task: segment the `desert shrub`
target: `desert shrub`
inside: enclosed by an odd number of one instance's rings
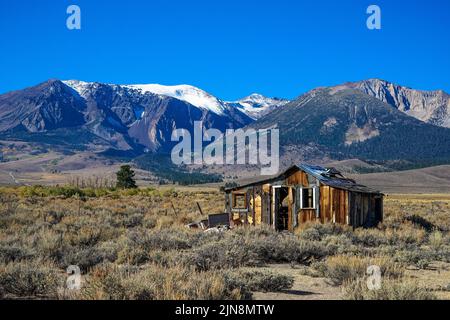
[[[147,254],[146,258],[148,262],[149,263],[160,266],[164,267],[179,266],[183,264],[183,263],[180,258],[180,254],[178,251],[174,250],[170,251],[156,250],[152,250]]]
[[[193,267],[199,271],[205,271],[213,269],[236,268],[243,266],[253,266],[259,264],[256,253],[249,250],[240,242],[227,239],[221,241],[208,243],[201,246],[185,252],[180,255],[179,261],[184,265]]]
[[[175,221],[174,221],[173,217],[167,216],[159,216],[156,221],[156,224],[155,228],[159,230],[168,229],[174,226]]]
[[[431,247],[437,250],[441,248],[444,244],[445,240],[443,235],[442,232],[438,231],[433,231],[435,232],[430,233],[428,237],[428,241]]]
[[[1,203],[0,210],[0,216],[7,215],[14,215],[17,211],[19,204],[20,204],[19,199],[16,195],[10,194],[3,194],[0,190],[0,205]]]
[[[353,300],[432,300],[436,299],[434,294],[421,287],[416,283],[407,280],[399,279],[382,279],[380,290],[369,290],[365,279],[360,278],[348,283],[344,288],[344,294],[346,299]]]
[[[40,256],[49,260],[57,260],[61,258],[62,252],[61,235],[54,231],[47,228],[41,230],[31,237],[29,245],[35,248],[36,253],[40,255]]]
[[[417,267],[421,269],[425,269],[434,261],[446,261],[450,258],[450,254],[448,250],[436,250],[428,248],[422,247],[413,246],[409,246],[407,249],[397,250],[393,256],[394,260],[406,266],[413,266]]]
[[[233,288],[240,288],[241,292],[250,292],[254,291],[271,292],[276,292],[292,288],[294,280],[291,276],[283,275],[265,271],[228,271],[224,273],[225,277],[225,281],[227,285]]]
[[[111,240],[102,242],[97,245],[97,250],[102,253],[101,254],[103,259],[103,262],[112,262],[116,261],[118,257],[118,253],[121,249],[122,245],[120,241],[122,239],[114,239],[116,240]]]
[[[417,226],[421,227],[422,228],[428,232],[430,232],[436,229],[436,226],[425,218],[419,215],[415,214],[404,217],[406,222],[407,220]]]
[[[424,243],[427,239],[427,235],[425,229],[415,227],[414,225],[409,223],[405,223],[395,229],[391,228],[387,228],[384,233],[389,244],[394,245],[400,245],[398,246],[413,244],[420,245]]]
[[[142,225],[143,227],[147,229],[151,229],[155,228],[157,224],[157,221],[156,217],[152,216],[146,216],[143,218]]]
[[[249,249],[254,251],[257,254],[260,261],[268,263],[281,262],[308,264],[312,261],[323,258],[330,254],[329,249],[324,244],[319,242],[298,240],[296,237],[289,235],[279,235],[275,237],[269,237],[266,239],[259,239],[259,241],[255,241]]]
[[[61,278],[58,274],[54,266],[46,264],[41,264],[37,263],[20,263],[1,265],[0,268],[0,296],[24,297],[43,296],[41,297],[53,298],[57,296],[57,290],[61,283]]]
[[[76,247],[69,247],[64,251],[59,260],[59,264],[63,269],[71,265],[75,265],[79,266],[82,271],[85,272],[89,271],[89,269],[97,265],[106,261],[110,261],[109,257],[108,257],[106,252],[102,250],[97,247],[90,247],[81,249]]]
[[[132,188],[130,189],[123,189],[119,191],[119,194],[124,197],[127,197],[136,196],[142,193],[136,188]]]
[[[259,228],[239,228],[228,234],[227,232],[226,237],[234,237],[236,242],[240,242],[241,246],[245,246],[247,251],[251,251],[255,257],[254,259],[260,263],[266,263],[283,262],[308,264],[313,260],[323,258],[331,253],[324,243],[317,241],[307,241],[292,234],[288,233],[280,233],[273,230],[268,227],[261,227]]]
[[[382,230],[376,229],[357,229],[354,233],[353,242],[356,244],[369,247],[377,247],[379,246],[388,244],[389,242],[386,236]]]
[[[139,247],[146,251],[155,250],[159,249],[162,250],[176,250],[187,249],[191,248],[192,244],[191,243],[193,236],[188,230],[184,231],[175,229],[167,230],[151,230],[140,229],[136,230],[128,231],[127,240],[127,244],[131,247]]]
[[[2,263],[19,262],[23,260],[30,259],[34,256],[31,250],[22,247],[17,245],[7,245],[1,244],[0,247],[0,263]]]
[[[207,272],[197,273],[185,268],[176,267],[168,269],[163,269],[156,267],[152,267],[128,279],[124,283],[125,291],[132,294],[132,299],[136,299],[177,300],[206,300],[229,299],[241,299],[242,297],[239,289],[226,286],[224,278],[219,272]]]
[[[137,247],[139,248],[131,247],[124,247],[118,254],[118,256],[116,262],[120,264],[140,265],[145,263],[149,261],[149,255],[144,249]]]
[[[322,242],[326,247],[329,252],[327,253],[330,254],[345,254],[356,253],[361,249],[354,245],[352,239],[351,239],[346,235],[342,234],[340,235],[333,235],[325,237],[323,241]]]
[[[333,285],[340,285],[357,279],[363,277],[366,273],[369,266],[374,265],[379,266],[383,276],[396,278],[402,276],[402,272],[399,265],[395,264],[389,257],[363,257],[342,255],[338,255],[327,258],[326,261],[317,262],[313,264],[313,268],[317,271],[320,276],[328,278]]]
[[[69,186],[58,186],[46,187],[37,185],[35,186],[28,186],[20,187],[19,192],[21,196],[28,197],[41,197],[60,196],[66,198],[77,196],[81,197],[86,195],[83,190],[77,187]]]
[[[123,222],[123,226],[126,228],[133,228],[141,225],[143,220],[143,215],[138,213],[134,214],[133,214],[125,218]]]
[[[266,263],[295,263],[308,264],[312,261],[323,258],[331,253],[325,244],[315,241],[310,241],[300,240],[295,236],[291,234],[284,234],[262,229],[240,228],[234,231],[221,234],[198,238],[192,243],[200,245],[182,254],[180,261],[186,265],[193,266],[199,270],[204,270],[230,268],[236,268],[244,266],[255,266],[262,265]]]
[[[80,298],[85,299],[106,299],[119,300],[123,299],[140,300],[205,300],[228,299],[241,299],[242,296],[239,289],[226,286],[223,275],[217,272],[205,272],[199,273],[182,267],[165,268],[154,266],[150,266],[146,269],[138,272],[135,270],[131,272],[117,267],[107,266],[100,266],[93,271],[87,279],[80,293]]]
[[[148,265],[145,269],[141,270],[130,266],[123,268],[112,265],[100,265],[95,268],[86,279],[80,293],[80,299],[99,299],[104,300],[108,299],[117,300],[127,299],[136,300],[205,300],[228,299],[251,299],[253,291],[279,291],[291,288],[294,280],[288,276],[274,274],[269,272],[254,271],[212,271],[200,272],[180,266],[166,268],[154,265]]]
[[[327,236],[338,235],[345,234],[351,237],[351,229],[342,225],[338,224],[327,223],[323,224],[319,223],[307,223],[296,230],[296,232],[300,237],[302,239],[312,241],[320,241]]]
[[[104,264],[95,267],[85,278],[78,297],[77,298],[88,300],[122,300],[126,298],[123,286],[121,283],[130,270],[124,267],[121,268],[115,265],[109,264]]]
[[[102,229],[97,226],[81,226],[78,230],[65,234],[64,240],[69,244],[73,246],[90,247],[94,246],[100,241],[101,237]]]

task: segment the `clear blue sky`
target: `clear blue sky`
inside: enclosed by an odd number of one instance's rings
[[[232,100],[256,92],[271,96],[293,98],[312,88],[375,77],[420,89],[443,89],[450,93],[450,0],[310,0],[306,1],[294,0],[190,0],[94,0],[0,0],[0,93],[33,85],[50,78],[75,79],[113,83],[140,83],[191,84],[202,88],[224,99]],[[71,4],[78,4],[82,11],[82,31],[69,31],[66,27],[66,7]],[[366,28],[366,8],[371,4],[380,5],[382,12],[382,31],[371,31]]]

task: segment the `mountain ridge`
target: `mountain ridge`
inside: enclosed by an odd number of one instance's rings
[[[194,121],[203,121],[206,128],[217,128],[221,130],[245,126],[253,120],[234,107],[224,104],[220,114],[205,108],[195,106],[184,100],[165,95],[156,94],[149,92],[141,92],[135,88],[123,86],[98,83],[76,82],[64,82],[57,80],[50,80],[36,86],[5,94],[0,96],[0,131],[23,130],[30,132],[43,132],[62,127],[83,127],[87,130],[110,142],[112,147],[121,150],[129,150],[137,148],[141,145],[152,151],[170,148],[170,142],[171,134],[174,128],[192,128]],[[48,107],[56,107],[57,122],[53,121],[54,116],[51,112],[47,112]],[[62,112],[67,109],[71,109],[69,113]]]
[[[449,96],[443,91],[427,92],[401,87],[380,79],[371,79],[358,82],[348,82],[337,86],[316,88],[291,101],[279,98],[268,98],[258,94],[252,94],[234,102],[226,102],[198,88],[189,85],[167,86],[153,84],[143,85],[120,85],[72,80],[63,81],[52,79],[36,86],[0,95],[0,132],[9,138],[17,136],[21,139],[50,140],[60,144],[66,134],[68,141],[74,141],[74,132],[84,137],[82,141],[87,146],[90,142],[95,150],[101,148],[116,150],[135,155],[147,152],[169,153],[175,143],[170,140],[174,128],[185,128],[192,132],[195,121],[202,121],[206,128],[216,128],[223,132],[227,129],[273,127],[277,125],[281,128],[281,146],[286,154],[297,159],[320,158],[335,159],[356,158],[380,160],[441,158],[450,160],[449,129],[437,125],[433,120],[442,101],[433,95]],[[420,114],[408,111],[426,108],[428,118],[416,119]],[[56,133],[63,135],[56,140]]]
[[[294,146],[298,149],[307,146],[315,148],[322,157],[329,156],[334,159],[357,158],[373,160],[392,160],[409,159],[407,160],[434,158],[450,159],[450,129],[429,124],[407,115],[396,108],[382,101],[359,90],[342,86],[316,89],[301,96],[283,107],[272,112],[248,126],[255,129],[277,127],[280,131],[280,143],[283,147]]]
[[[446,127],[450,127],[450,95],[442,90],[436,90],[430,91],[422,90],[418,90],[403,86],[384,80],[375,78],[354,82],[349,82],[342,85],[342,86],[359,90],[393,106],[401,111],[422,121],[436,125]]]

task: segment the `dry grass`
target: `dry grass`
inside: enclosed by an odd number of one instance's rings
[[[380,290],[369,290],[367,285],[365,279],[357,279],[347,284],[344,288],[345,298],[351,300],[433,300],[437,297],[431,292],[422,287],[416,282],[409,280],[390,279],[388,278],[383,280]]]
[[[253,291],[278,291],[292,287],[292,279],[288,276],[245,269],[275,263],[301,265],[312,274],[326,277],[333,285],[347,287],[347,299],[401,299],[407,297],[430,298],[430,292],[403,274],[412,267],[429,270],[435,261],[450,262],[450,201],[443,197],[436,200],[425,197],[393,197],[386,200],[386,219],[378,228],[353,230],[347,227],[329,224],[307,224],[293,234],[277,233],[267,227],[241,228],[218,234],[188,230],[184,224],[206,218],[198,212],[196,202],[200,203],[205,213],[216,213],[222,211],[223,195],[216,191],[202,191],[198,189],[142,189],[128,192],[103,189],[84,189],[80,192],[70,188],[0,188],[0,296],[11,298],[152,299],[250,299]],[[362,284],[368,265],[379,265],[386,280],[385,291],[376,293],[364,291]],[[78,265],[82,270],[83,282],[82,291],[68,294],[64,289],[65,270],[70,265]],[[424,284],[429,288],[443,288],[435,286]]]
[[[380,267],[382,277],[394,278],[398,278],[402,277],[403,273],[402,269],[399,264],[393,262],[391,258],[386,256],[366,257],[351,256],[345,255],[336,255],[328,258],[323,262],[317,263],[315,267],[321,276],[328,278],[332,281],[334,285],[341,285],[362,278],[366,275],[367,268],[374,265]]]

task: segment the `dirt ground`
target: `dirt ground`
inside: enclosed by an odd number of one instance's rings
[[[341,288],[330,285],[325,278],[318,278],[309,276],[303,274],[303,270],[300,268],[294,268],[290,265],[284,264],[272,265],[262,268],[258,268],[265,270],[287,275],[294,277],[294,283],[291,289],[280,292],[255,292],[253,298],[256,300],[337,300],[342,298],[342,292]]]
[[[294,277],[294,285],[290,290],[286,290],[282,292],[258,292],[254,293],[254,300],[338,300],[343,299],[343,289],[338,286],[333,286],[326,278],[316,277],[305,275],[303,267],[293,267],[287,264],[275,264],[262,268],[258,268],[258,270],[265,270],[287,275]],[[435,262],[425,270],[420,270],[416,268],[407,268],[405,272],[406,277],[410,278],[418,282],[422,286],[434,292],[438,299],[450,300],[450,263],[439,262]]]

